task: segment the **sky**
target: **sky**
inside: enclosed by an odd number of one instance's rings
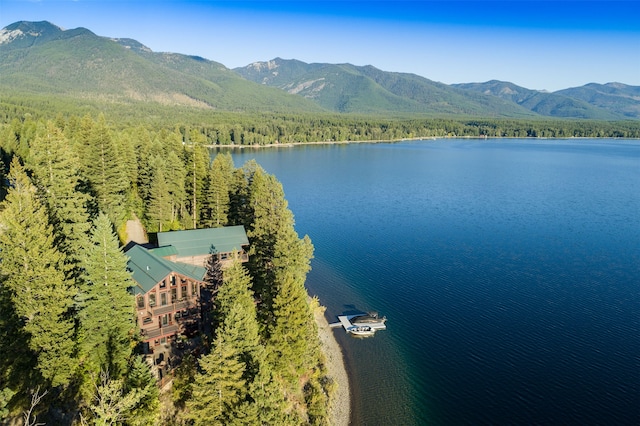
[[[0,0],[0,28],[20,20],[33,21],[46,20],[65,29],[84,27],[101,36],[119,38],[133,38],[155,51],[174,52],[200,56],[233,68],[280,57],[308,62],[372,65],[384,71],[412,73],[447,84],[504,80],[531,89],[553,91],[592,83],[620,82],[640,87],[640,0],[614,1],[519,1],[477,1],[341,1],[335,0],[313,1],[270,1],[74,0]]]

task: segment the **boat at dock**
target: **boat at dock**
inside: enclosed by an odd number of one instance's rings
[[[347,330],[349,333],[355,336],[360,336],[364,337],[371,336],[375,334],[375,330],[373,329],[369,326],[353,326]]]
[[[331,328],[343,327],[347,333],[357,336],[365,337],[374,335],[376,331],[386,329],[386,317],[379,317],[377,312],[371,312],[369,313],[365,313],[359,314],[338,316],[339,322],[330,324]]]
[[[370,313],[352,317],[350,320],[353,325],[360,326],[370,326],[376,328],[386,328],[386,326],[384,327],[386,321],[386,317],[379,317],[378,312],[370,312]]]

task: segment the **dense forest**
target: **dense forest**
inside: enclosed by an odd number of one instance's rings
[[[71,127],[78,127],[81,116],[103,113],[112,126],[121,129],[143,126],[147,129],[173,131],[178,129],[183,142],[189,142],[192,135],[197,135],[197,141],[209,145],[266,145],[278,143],[338,142],[350,141],[395,140],[409,138],[453,137],[564,138],[640,138],[640,120],[610,121],[542,118],[480,118],[457,116],[447,116],[437,117],[406,114],[400,115],[369,115],[322,113],[289,113],[285,114],[241,111],[237,112],[219,111],[154,104],[147,102],[116,103],[106,104],[88,100],[79,106],[76,101],[35,95],[5,93],[0,102],[0,125],[7,125],[19,129],[33,121],[59,116],[58,121],[68,122]]]
[[[328,424],[327,404],[335,385],[325,372],[313,311],[320,308],[317,301],[308,297],[304,284],[314,250],[309,237],[299,238],[281,184],[253,161],[236,168],[229,154],[219,154],[212,160],[205,145],[212,142],[206,128],[182,128],[151,130],[145,127],[114,127],[102,116],[43,119],[14,120],[0,129],[2,199],[0,215],[0,418],[13,424],[180,425],[221,424],[272,425]],[[129,291],[133,283],[121,245],[126,239],[124,222],[138,216],[149,232],[244,224],[250,241],[249,262],[222,269],[212,256],[205,281],[217,291],[211,313],[211,332],[202,336],[203,346],[186,358],[176,370],[171,392],[161,392],[139,349],[140,337],[135,323],[133,295]]]

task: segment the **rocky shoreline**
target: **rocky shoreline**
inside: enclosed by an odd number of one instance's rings
[[[330,377],[337,383],[337,390],[333,397],[329,408],[330,422],[331,426],[346,426],[350,424],[351,404],[349,381],[348,375],[345,366],[342,350],[337,342],[329,325],[324,315],[324,309],[318,309],[314,314],[318,329],[318,333],[321,345],[321,349],[325,356],[327,369]]]

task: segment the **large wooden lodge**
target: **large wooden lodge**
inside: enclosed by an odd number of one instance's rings
[[[125,253],[129,256],[128,267],[132,274],[135,285],[133,290],[136,300],[137,323],[143,339],[145,353],[152,354],[159,348],[168,348],[178,335],[189,335],[198,331],[201,327],[201,297],[206,271],[205,267],[208,257],[212,255],[218,256],[223,268],[236,256],[244,262],[249,259],[245,250],[249,243],[243,225],[229,227],[163,232],[157,234],[158,245],[150,249],[136,244]]]

